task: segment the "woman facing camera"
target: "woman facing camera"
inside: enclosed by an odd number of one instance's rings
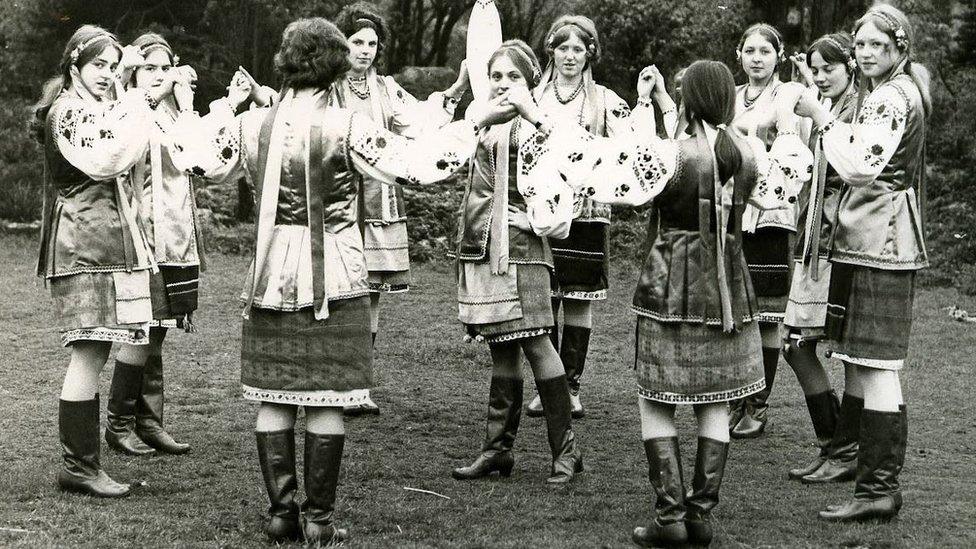
[[[818,133],[814,133],[810,144],[815,156],[813,180],[800,196],[798,224],[799,235],[794,252],[794,269],[784,323],[788,332],[783,355],[794,371],[803,391],[819,448],[817,455],[807,464],[789,471],[789,477],[807,483],[839,482],[853,479],[856,462],[858,429],[863,398],[855,367],[845,367],[845,390],[842,402],[837,400],[826,371],[816,352],[818,343],[824,337],[831,270],[829,254],[837,222],[837,212],[843,181],[835,169],[826,162]],[[809,83],[816,86],[821,100],[840,121],[851,122],[856,102],[856,65],[852,56],[852,39],[846,32],[824,35],[814,42],[805,53],[791,58]]]
[[[242,174],[255,186],[258,205],[257,235],[252,266],[246,285],[241,358],[241,375],[244,398],[260,402],[255,427],[259,460],[271,507],[266,532],[273,541],[302,538],[311,543],[339,542],[346,534],[334,525],[335,498],[345,439],[342,407],[363,402],[372,383],[372,348],[370,335],[368,274],[357,208],[361,177],[368,177],[387,183],[413,184],[440,181],[462,166],[475,147],[478,128],[514,115],[514,110],[497,100],[471,112],[471,121],[461,121],[411,140],[395,135],[359,112],[329,105],[329,88],[350,70],[346,38],[332,23],[320,17],[296,20],[286,28],[274,64],[285,85],[272,108],[249,111],[230,120],[197,149],[199,157],[194,171],[214,180],[234,180]],[[296,500],[295,421],[300,406],[306,414],[304,474],[306,501],[302,504],[303,524],[299,522],[300,508]],[[238,74],[232,87],[236,96],[248,96],[251,86],[244,74]]]
[[[908,353],[917,270],[928,267],[921,198],[924,192],[926,120],[932,109],[928,71],[911,59],[916,46],[914,30],[904,12],[883,3],[870,9],[855,24],[854,51],[860,74],[857,107],[851,121],[847,123],[811,96],[804,96],[796,108],[799,114],[811,117],[819,131],[824,157],[845,183],[841,190],[835,234],[829,257],[832,264],[826,322],[826,336],[835,342],[831,355],[842,360],[847,368],[856,368],[864,399],[860,422],[853,500],[821,510],[820,517],[831,521],[887,520],[898,514],[903,500],[898,477],[904,464],[907,441],[907,415],[899,376]]]
[[[463,64],[458,80],[445,92],[435,92],[425,101],[417,101],[391,77],[378,75],[375,64],[381,59],[391,37],[385,20],[370,3],[357,2],[343,8],[336,17],[336,25],[346,35],[350,51],[349,58],[350,68],[343,78],[338,78],[329,95],[330,103],[362,114],[392,132],[409,137],[419,135],[426,129],[440,127],[452,121],[458,101],[468,87],[467,76]],[[374,344],[379,329],[380,297],[383,293],[394,294],[408,291],[410,282],[407,231],[407,217],[402,186],[398,184],[390,185],[366,176],[361,185],[361,209],[370,293],[370,323]],[[377,406],[368,395],[364,403],[346,408],[345,413],[351,415],[380,413]]]
[[[46,278],[55,304],[55,316],[63,345],[72,349],[60,397],[58,419],[63,462],[57,478],[60,488],[99,497],[127,496],[131,486],[114,481],[100,468],[99,419],[99,375],[115,342],[146,347],[153,314],[150,296],[150,271],[157,267],[132,200],[138,200],[140,189],[133,187],[130,170],[145,157],[155,117],[153,110],[165,94],[164,88],[134,88],[114,96],[117,81],[144,61],[138,51],[124,50],[113,35],[98,27],[85,24],[69,40],[62,55],[57,76],[48,81],[33,114],[32,127],[44,147],[45,199],[37,274]]]

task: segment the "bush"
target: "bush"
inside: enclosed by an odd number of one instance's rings
[[[0,200],[0,219],[21,222],[39,219],[41,215],[43,196],[43,164],[41,147],[27,134],[26,123],[29,104],[25,101],[13,101],[5,104],[0,104],[0,179],[4,186],[4,192]]]

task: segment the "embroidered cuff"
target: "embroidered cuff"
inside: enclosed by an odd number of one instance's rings
[[[640,97],[642,98],[638,98],[637,105],[640,106],[649,108],[653,108],[653,102],[650,98],[646,98]]]

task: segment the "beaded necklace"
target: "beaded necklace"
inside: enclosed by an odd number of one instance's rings
[[[359,98],[363,100],[370,98],[370,90],[366,81],[366,76],[364,75],[360,77],[351,77],[347,76],[347,80],[350,90]]]
[[[578,85],[569,97],[565,99],[561,96],[558,83],[554,82],[553,86],[557,100],[562,104],[567,104],[571,102],[579,96],[583,89],[583,80],[581,79]]]

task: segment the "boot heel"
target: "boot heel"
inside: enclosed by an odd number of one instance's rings
[[[497,469],[501,477],[505,477],[507,478],[511,476],[514,467],[514,463],[510,463],[502,466]]]

